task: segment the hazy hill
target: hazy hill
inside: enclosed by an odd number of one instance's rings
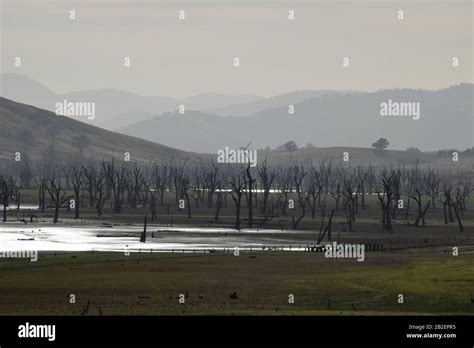
[[[83,150],[83,155],[87,157],[111,159],[113,157],[117,159],[123,159],[124,152],[130,152],[132,161],[147,162],[152,158],[156,161],[168,161],[172,159],[176,161],[181,161],[188,158],[192,161],[198,161],[205,156],[194,153],[190,153],[129,136],[109,131],[74,120],[68,117],[60,116],[48,111],[27,105],[18,103],[4,98],[0,98],[0,149],[0,159],[13,159],[15,152],[27,153],[31,159],[42,159],[44,154],[49,155],[50,147],[54,140],[56,150],[60,157],[66,159],[79,154],[79,148],[73,144],[76,136],[85,135],[90,142]]]
[[[305,100],[295,105],[295,115],[288,115],[288,106],[265,110],[247,117],[223,117],[209,114],[188,112],[184,115],[166,114],[124,128],[122,132],[183,149],[204,152],[213,152],[226,146],[235,147],[246,145],[251,141],[254,148],[277,147],[292,139],[301,146],[311,143],[317,147],[339,146],[360,147],[370,147],[372,143],[380,137],[389,139],[391,149],[405,149],[409,147],[417,147],[425,151],[449,148],[467,149],[473,146],[473,106],[472,102],[473,84],[461,84],[441,90],[434,91],[407,89],[397,89],[347,94],[328,94]],[[380,116],[380,104],[389,100],[400,102],[420,102],[421,116],[418,120],[408,117]]]
[[[186,111],[184,115],[177,112],[163,114],[134,124],[118,131],[145,139],[160,139],[160,142],[188,151],[193,151],[213,153],[227,144],[230,146],[242,146],[247,144],[241,143],[242,135],[233,131],[239,128],[239,122],[244,120],[240,118],[227,118],[198,111]]]
[[[0,75],[1,86],[0,91],[1,96],[8,99],[42,108],[47,110],[55,111],[55,103],[65,100],[72,102],[96,102],[96,116],[95,120],[79,119],[81,121],[112,130],[146,119],[151,115],[174,111],[178,109],[179,105],[184,105],[187,110],[204,110],[218,108],[231,104],[245,103],[259,99],[259,96],[249,95],[201,94],[181,99],[157,96],[143,96],[116,89],[104,89],[77,91],[61,94],[56,93],[47,87],[28,77],[18,74],[5,73]]]
[[[232,105],[238,105],[250,103],[258,101],[262,99],[262,97],[250,94],[231,95],[211,93],[203,93],[183,99],[181,100],[183,105],[186,105],[187,109],[194,110],[205,111],[217,109]]]
[[[245,103],[234,104],[210,110],[210,112],[223,116],[231,116],[242,117],[251,115],[264,110],[280,107],[288,107],[288,105],[294,105],[305,100],[321,96],[327,94],[340,94],[357,93],[359,92],[345,91],[321,90],[317,90],[315,91],[294,91],[272,97],[263,98]]]
[[[42,108],[49,110],[53,110],[54,102],[55,98],[57,98],[57,94],[46,86],[23,75],[17,74],[3,73],[5,74],[0,74],[0,96],[8,99],[30,104]]]

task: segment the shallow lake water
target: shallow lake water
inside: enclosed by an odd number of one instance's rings
[[[244,229],[240,231],[228,228],[169,227],[148,225],[146,244],[139,241],[143,227],[130,225],[101,225],[95,226],[88,224],[79,225],[67,224],[59,225],[45,224],[25,224],[13,223],[0,223],[0,251],[23,250],[33,250],[46,252],[75,251],[126,251],[157,252],[161,251],[188,252],[202,252],[216,250],[233,249],[237,247],[242,250],[256,250],[281,249],[294,251],[303,250],[309,245],[314,245],[317,235],[313,232],[252,229]]]

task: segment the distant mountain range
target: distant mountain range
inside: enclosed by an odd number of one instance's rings
[[[244,117],[268,109],[298,103],[305,100],[326,94],[339,94],[354,93],[350,91],[333,91],[329,90],[311,91],[296,91],[268,98],[264,98],[250,94],[231,95],[212,93],[205,93],[181,99],[156,96],[143,96],[121,90],[113,89],[86,90],[60,94],[55,92],[46,86],[24,75],[9,73],[0,74],[0,96],[16,101],[39,107],[51,111],[55,111],[55,104],[66,100],[72,102],[95,102],[97,117],[93,120],[81,119],[81,121],[111,130],[116,130],[147,119],[160,114],[177,111],[180,105],[184,106],[186,111],[201,111],[221,116],[227,116]]]
[[[35,106],[54,112],[56,103],[66,100],[72,102],[95,102],[97,115],[94,120],[80,119],[82,121],[111,130],[117,129],[145,119],[151,116],[176,110],[183,104],[187,110],[209,110],[221,108],[228,105],[252,102],[261,99],[261,97],[248,94],[237,95],[215,94],[201,94],[187,98],[180,99],[156,96],[142,96],[121,90],[113,89],[86,90],[60,94],[55,92],[46,86],[23,75],[8,73],[0,74],[1,87],[0,92],[1,97]]]
[[[380,137],[388,138],[391,148],[400,149],[415,147],[425,150],[435,150],[449,148],[467,149],[473,146],[473,85],[464,83],[437,91],[406,89],[398,89],[341,94],[337,93],[323,94],[294,104],[294,114],[289,114],[288,105],[266,109],[246,117],[221,117],[217,115],[200,112],[187,112],[183,115],[176,113],[166,113],[125,127],[121,132],[182,149],[203,152],[214,152],[227,146],[238,148],[252,142],[252,148],[277,147],[292,139],[299,145],[304,147],[308,142],[317,147],[337,146],[368,147]],[[420,111],[420,118],[409,116],[381,116],[381,103],[419,103]]]
[[[1,95],[6,98],[54,111],[54,105],[64,100],[81,102],[94,101],[96,105],[96,118],[90,121],[83,117],[76,119],[104,128],[187,151],[214,152],[227,146],[237,148],[251,143],[251,148],[275,148],[292,139],[301,147],[309,143],[317,147],[341,146],[368,147],[381,136],[390,141],[389,148],[403,150],[409,147],[416,147],[426,151],[450,148],[465,149],[473,146],[474,123],[473,118],[473,84],[464,83],[440,90],[400,89],[382,90],[375,92],[321,90],[317,91],[296,91],[269,98],[263,98],[251,95],[200,94],[189,98],[179,99],[164,97],[148,97],[114,89],[92,90],[58,94],[45,86],[24,76],[16,74],[1,74]],[[392,105],[399,103],[414,103],[420,107],[420,119],[413,116],[382,116],[381,103]],[[184,114],[176,112],[180,104],[185,106]],[[291,104],[294,109],[293,115],[288,111]]]

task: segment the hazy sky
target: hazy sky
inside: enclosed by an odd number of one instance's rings
[[[473,60],[473,5],[472,1],[275,1],[109,1],[82,1],[0,0],[2,13],[1,23],[2,43],[1,52],[2,72],[15,72],[29,76],[58,92],[102,88],[118,88],[141,94],[181,97],[202,93],[254,94],[268,96],[295,90],[336,89],[377,90],[383,88],[402,87],[436,89],[463,82],[472,82]],[[14,57],[22,57],[22,67],[14,67]],[[124,57],[131,57],[131,68],[123,67]],[[459,57],[460,67],[452,68],[452,57]],[[177,19],[180,8],[186,11],[186,20]],[[349,68],[342,67],[343,57],[350,57]],[[288,10],[295,10],[295,20],[288,20]],[[233,68],[233,57],[240,58],[240,67]],[[403,10],[405,19],[397,19],[397,10]],[[76,20],[69,19],[70,10],[76,10]]]

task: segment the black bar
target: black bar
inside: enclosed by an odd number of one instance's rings
[[[0,344],[2,348],[19,345],[40,345],[89,344],[110,345],[125,344],[135,346],[143,344],[177,344],[204,345],[251,344],[265,345],[270,344],[283,344],[291,346],[298,344],[352,345],[357,344],[431,346],[443,345],[447,347],[458,346],[473,347],[474,316],[362,316],[333,316],[329,317],[317,316],[288,316],[274,317],[254,316],[250,317],[238,316],[147,316],[143,317],[91,316],[49,317],[30,316],[1,316],[0,321]],[[50,343],[47,338],[18,338],[19,326],[28,323],[38,325],[55,325],[55,340]],[[456,338],[407,338],[407,334],[456,334]],[[409,325],[422,326],[417,329],[409,329]]]

